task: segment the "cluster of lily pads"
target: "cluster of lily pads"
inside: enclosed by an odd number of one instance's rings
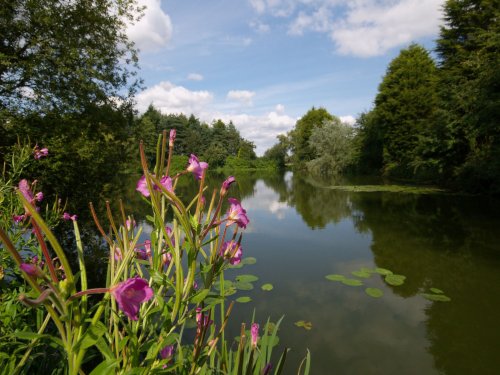
[[[351,275],[358,278],[353,278],[338,274],[330,274],[324,277],[328,280],[341,283],[345,285],[354,287],[365,286],[365,282],[360,279],[369,279],[374,275],[380,275],[388,285],[396,287],[403,285],[406,279],[406,276],[400,274],[396,274],[392,271],[388,269],[379,267],[373,268],[362,267],[358,270],[352,271]],[[443,291],[437,288],[431,287],[428,292],[420,293],[421,296],[431,301],[446,302],[451,301],[451,298],[445,295]],[[365,287],[365,293],[374,298],[381,298],[384,294],[380,288],[373,287]]]

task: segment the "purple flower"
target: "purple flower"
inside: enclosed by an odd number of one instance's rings
[[[22,215],[13,215],[12,217],[15,223],[19,223],[24,220],[26,216],[24,214]]]
[[[176,131],[175,129],[171,129],[169,135],[169,147],[173,147],[176,136]]]
[[[272,363],[268,363],[264,368],[262,372],[263,375],[268,375],[272,369]]]
[[[202,308],[198,307],[197,309],[196,307],[196,320],[198,328],[198,330],[200,330],[209,326],[213,323],[208,314],[206,316],[204,312],[202,312]]]
[[[172,258],[172,254],[168,252],[163,252],[162,255],[162,263],[165,268],[166,268],[170,265]]]
[[[167,362],[171,362],[175,349],[174,345],[169,345],[165,347],[160,351],[160,357],[163,359],[169,359],[171,360]],[[163,365],[163,368],[166,368],[167,366],[168,365]]]
[[[77,215],[72,215],[66,212],[64,212],[62,218],[67,221],[68,220],[76,221],[77,219]]]
[[[29,275],[34,277],[41,278],[43,277],[43,273],[41,271],[37,266],[37,265],[30,263],[23,263],[20,265],[20,269]]]
[[[132,320],[137,320],[140,307],[140,304],[149,301],[153,296],[153,290],[149,286],[147,281],[137,276],[136,277],[128,279],[118,284],[110,289],[110,292],[117,301],[119,309]]]
[[[136,224],[135,220],[133,220],[127,219],[125,225],[127,230],[129,231],[136,226]]]
[[[187,171],[192,172],[195,178],[199,180],[201,179],[204,169],[205,171],[208,167],[208,163],[204,162],[199,162],[198,158],[193,154],[191,154],[189,159],[189,163],[187,169]]]
[[[26,179],[22,179],[18,184],[19,190],[25,198],[27,200],[31,203],[34,203],[34,199],[35,199],[27,180]]]
[[[35,194],[35,200],[39,202],[41,202],[43,200],[44,196],[42,192],[39,192]]]
[[[34,158],[37,160],[48,155],[48,149],[46,148],[39,149],[39,146],[37,145],[36,144],[33,152],[34,156]]]
[[[171,178],[167,176],[163,176],[160,181],[161,185],[168,191],[173,193],[173,189],[172,180]],[[156,187],[155,185],[155,187],[156,190],[161,190]]]
[[[148,189],[145,175],[143,175],[138,181],[136,186],[136,190],[140,192],[143,196],[148,197],[150,196],[149,190]]]
[[[121,261],[123,258],[122,253],[119,247],[115,247],[114,250],[114,257],[115,261]]]
[[[221,191],[220,189],[220,194],[221,196],[225,196],[231,184],[235,182],[235,177],[233,176],[229,176],[222,184]]]
[[[251,326],[251,344],[254,349],[257,345],[257,343],[259,336],[259,324],[257,323],[253,323]]]
[[[220,251],[220,256],[221,256],[226,259],[229,259],[229,263],[232,265],[236,265],[240,263],[241,262],[242,254],[242,248],[237,242],[233,241],[227,241],[229,242],[224,242]]]
[[[246,228],[249,222],[249,220],[246,214],[246,210],[243,208],[238,200],[234,198],[229,198],[230,207],[228,211],[228,221],[227,225],[232,225],[230,224],[235,223],[241,228]]]
[[[165,229],[168,236],[171,242],[173,247],[175,247],[175,237],[174,237],[172,229],[168,226],[166,226]]]

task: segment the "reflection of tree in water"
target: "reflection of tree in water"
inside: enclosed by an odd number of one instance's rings
[[[357,227],[372,232],[372,249],[377,266],[387,268],[407,277],[404,286],[390,287],[394,293],[406,298],[434,287],[441,289],[453,300],[448,303],[430,302],[426,311],[428,318],[426,323],[428,338],[431,344],[428,350],[433,355],[437,369],[447,374],[491,374],[497,371],[500,361],[498,357],[498,338],[500,334],[497,318],[500,314],[500,279],[499,222],[497,213],[499,208],[498,202],[485,202],[477,198],[381,193],[352,195],[353,206],[362,213],[356,220]]]
[[[295,173],[292,178],[291,188],[288,192],[288,204],[294,207],[308,226],[313,229],[324,228],[329,222],[337,223],[344,218],[351,216],[351,209],[350,194],[344,191],[329,189],[321,185],[320,182],[309,177],[305,177]]]

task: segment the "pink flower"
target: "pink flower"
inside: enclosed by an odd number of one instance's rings
[[[257,346],[257,342],[259,337],[258,331],[259,333],[259,324],[257,323],[253,323],[251,327],[251,344],[254,349]]]
[[[122,253],[119,247],[115,247],[114,250],[114,257],[115,261],[121,261],[123,258]]]
[[[21,263],[20,268],[23,271],[27,274],[34,277],[41,278],[43,277],[43,275],[42,271],[38,268],[36,264],[28,263]]]
[[[44,196],[42,192],[39,192],[35,194],[35,200],[39,202],[41,202],[43,200]]]
[[[176,136],[176,131],[175,129],[171,129],[169,135],[169,147],[173,147]]]
[[[19,183],[18,186],[19,190],[25,198],[27,200],[31,203],[33,204],[35,199],[27,180],[26,179],[22,179]]]
[[[34,156],[34,158],[37,160],[48,155],[48,149],[46,148],[39,149],[39,146],[37,145],[36,144],[33,152]]]
[[[189,159],[189,163],[187,167],[187,171],[192,172],[195,178],[199,180],[201,179],[204,169],[205,171],[208,167],[208,163],[204,162],[199,162],[198,158],[193,154],[191,154]]]
[[[147,281],[137,276],[120,283],[110,289],[110,292],[117,302],[119,309],[132,320],[138,320],[138,314],[141,303],[147,302],[149,300],[153,297],[153,291],[149,286]]]
[[[136,224],[135,220],[133,220],[127,219],[125,225],[127,230],[129,231],[136,226]]]
[[[138,181],[136,186],[136,190],[140,192],[143,196],[148,197],[150,196],[149,190],[148,189],[145,175],[143,175]]]
[[[209,319],[209,315],[202,312],[202,308],[198,307],[197,309],[196,307],[196,320],[198,328],[198,330],[200,330],[209,326],[214,322]]]
[[[242,248],[237,242],[233,241],[227,241],[229,242],[224,242],[220,251],[220,256],[226,259],[229,259],[229,263],[232,265],[236,265],[240,263],[241,262],[242,254]]]
[[[64,211],[62,218],[67,221],[69,220],[76,221],[77,219],[77,217],[76,213],[75,215],[70,215],[69,213],[65,212]]]
[[[166,268],[170,265],[172,258],[172,254],[168,252],[163,252],[162,255],[162,263],[165,268]]]
[[[246,214],[246,210],[243,208],[238,200],[234,198],[229,198],[230,207],[228,211],[228,221],[227,225],[231,225],[231,224],[235,223],[241,228],[246,228],[249,222],[249,220]]]
[[[160,181],[161,185],[168,191],[173,193],[173,189],[172,180],[171,178],[167,176],[163,176]],[[156,190],[161,190],[156,187],[155,185],[155,187]]]
[[[160,357],[163,359],[170,359],[170,363],[172,358],[175,350],[174,345],[169,345],[165,347],[160,351]],[[166,368],[167,366],[168,365],[163,365],[163,368]]]
[[[24,215],[13,215],[12,217],[15,223],[19,223],[24,220],[26,216]]]
[[[225,196],[231,184],[235,182],[235,177],[233,176],[229,176],[223,183],[221,188],[220,193],[221,196]]]
[[[168,226],[166,226],[165,229],[168,236],[171,242],[173,247],[175,247],[175,237],[174,237],[172,229]]]

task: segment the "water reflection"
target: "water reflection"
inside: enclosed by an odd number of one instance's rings
[[[245,255],[258,258],[257,264],[245,268],[242,272],[256,274],[260,278],[251,292],[239,292],[236,296],[249,295],[254,301],[250,304],[238,304],[234,310],[231,329],[237,336],[240,322],[249,321],[255,308],[258,320],[264,321],[270,315],[274,321],[286,314],[280,334],[281,342],[293,348],[286,373],[291,373],[308,347],[312,353],[314,374],[493,374],[499,368],[498,339],[500,332],[496,319],[500,314],[500,231],[499,202],[470,197],[389,193],[358,193],[328,189],[330,182],[318,181],[300,175],[243,173],[236,174],[237,182],[231,189],[230,195],[242,201],[251,221],[244,239]],[[378,287],[386,293],[379,299],[372,299],[364,293],[363,287],[350,287],[325,280],[324,276],[333,273],[347,274],[363,266],[388,268],[407,277],[405,284],[398,287],[387,285],[381,277],[373,277],[366,282],[368,286]],[[138,176],[131,176],[122,184],[130,187],[122,195],[126,211],[134,213],[138,221],[145,217],[148,207],[133,189]],[[98,270],[107,250],[82,214],[84,242],[91,245],[87,250]],[[453,301],[447,303],[429,302],[419,295],[431,287],[442,288]],[[192,178],[184,178],[175,191],[182,197],[193,197],[197,192],[197,187]],[[209,175],[207,197],[213,189],[218,189],[225,176]],[[313,327],[310,332],[293,325],[298,320],[312,321]],[[263,292],[259,286],[268,282],[274,285],[273,292]],[[96,203],[100,215],[104,218],[103,203]],[[65,238],[69,247],[73,246],[70,238]]]

